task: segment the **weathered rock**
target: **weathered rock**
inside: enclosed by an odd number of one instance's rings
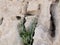
[[[35,34],[33,38],[34,40],[33,45],[52,45],[52,43],[50,39],[49,32],[47,30],[49,29],[47,29],[41,25],[40,24],[37,28],[36,26],[35,33]]]
[[[58,30],[60,30],[60,0],[0,0],[0,45],[23,45],[22,39],[21,38],[19,34],[22,29],[22,26],[18,28],[20,29],[19,31],[17,26],[20,22],[21,24],[21,20],[22,22],[25,17],[26,21],[25,24],[26,30],[29,30],[30,29],[32,24],[35,19],[36,17],[37,19],[36,15],[37,17],[38,15],[38,20],[35,20],[38,22],[37,26],[35,30],[35,34],[33,38],[34,40],[33,45],[60,45],[59,41],[60,43],[60,31]],[[56,32],[55,38],[51,38],[49,31],[51,30],[49,30],[50,28],[50,16],[51,18],[50,11],[50,7],[52,3],[54,3],[55,1],[56,3],[55,4],[53,4],[52,9],[53,16],[54,18],[54,22],[56,27],[56,31],[55,34]],[[39,7],[37,6],[40,5]],[[58,4],[57,2],[59,2]],[[52,42],[53,40],[53,44]],[[39,8],[41,9],[38,9]]]
[[[55,31],[55,35],[53,43],[53,45],[60,45],[60,0],[56,0],[52,5],[51,11],[52,9],[52,16],[54,17],[55,29],[56,27]]]
[[[31,0],[33,1],[29,1],[29,5],[28,6],[27,11],[37,10],[38,8],[38,2],[35,0]],[[34,2],[34,3],[33,4],[33,2]]]
[[[0,45],[23,45],[23,43],[21,37],[20,38],[19,33],[17,27],[17,26],[20,21],[15,17],[18,15],[13,14],[13,16],[11,12],[10,14],[3,15],[3,21],[1,25],[0,26]]]
[[[20,1],[17,2],[13,0],[12,2],[8,0],[0,0],[0,19],[1,17],[0,21],[1,23],[0,27],[0,45],[23,45],[23,43],[18,31],[17,26],[19,22],[20,24],[20,15],[22,15],[18,13],[20,8],[20,4],[18,2]],[[2,17],[3,19],[2,23],[1,21]],[[17,16],[19,16],[19,20],[18,17]],[[16,5],[15,6],[15,4],[16,4]]]
[[[27,15],[26,20],[25,26],[27,31],[31,28],[32,24],[33,22],[34,24],[34,20],[37,21],[36,18],[36,16],[28,16]]]
[[[51,38],[49,33],[50,23],[50,15],[51,17],[50,12],[50,6],[52,2],[53,1],[43,0],[41,1],[41,5],[40,10],[41,8],[40,13],[37,26],[35,30],[34,40],[33,45],[52,45],[52,40],[49,39]],[[45,41],[45,39],[46,39],[46,40]]]

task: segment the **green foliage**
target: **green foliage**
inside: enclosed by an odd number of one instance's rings
[[[20,30],[20,37],[22,38],[24,45],[32,45],[34,32],[36,25],[37,24],[36,19],[34,19],[30,27],[29,31],[26,31],[25,25],[23,23],[19,24]]]

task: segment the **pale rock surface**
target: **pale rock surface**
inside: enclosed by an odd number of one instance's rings
[[[39,14],[38,13],[34,14],[36,15],[36,14],[40,16],[38,18],[38,22],[37,26],[35,30],[35,34],[33,38],[34,40],[33,45],[54,45],[60,45],[60,32],[59,34],[60,30],[59,32],[60,28],[60,20],[59,22],[60,18],[60,15],[59,17],[60,13],[59,14],[60,10],[60,2],[57,6],[57,7],[54,8],[54,12],[55,16],[54,14],[55,18],[56,32],[56,37],[53,43],[53,44],[52,43],[52,38],[51,38],[49,33],[50,23],[50,16],[51,18],[50,11],[50,7],[51,3],[55,1],[56,0],[0,0],[0,45],[23,45],[23,43],[21,37],[19,35],[20,32],[17,28],[18,22],[19,24],[22,19],[23,21],[24,15],[24,13],[25,15],[27,11],[32,11],[32,15],[33,13],[33,12],[37,10],[38,8],[39,3],[40,5],[40,7],[41,9]],[[26,21],[25,26],[28,31],[33,21],[31,20],[34,20],[35,17],[33,16],[28,16],[27,18],[26,16]],[[21,16],[21,19],[20,20],[17,20],[16,16]],[[28,1],[29,3],[30,4],[27,3]],[[2,19],[3,17],[3,21]]]
[[[19,33],[17,27],[17,26],[20,21],[18,20],[17,20],[16,16],[18,15],[14,14],[10,13],[10,14],[3,15],[3,21],[1,25],[0,26],[0,45],[23,45],[21,37],[20,38]],[[9,15],[10,15],[10,16],[9,17]]]
[[[38,8],[38,2],[36,0],[32,0],[31,2],[30,0],[27,11],[37,10]]]
[[[47,30],[49,29],[47,29],[41,25],[40,24],[37,28],[36,26],[35,33],[35,34],[33,38],[34,40],[33,45],[52,45],[51,38],[50,40],[49,32]]]
[[[23,43],[18,31],[17,26],[19,22],[20,24],[20,22],[16,17],[16,16],[20,16],[21,14],[19,14],[19,12],[20,6],[19,1],[13,0],[12,2],[9,0],[0,0],[0,21],[2,17],[3,19],[3,20],[0,26],[0,45],[23,45]],[[21,16],[22,18],[23,16],[24,15]]]
[[[52,7],[52,12],[54,19],[56,29],[55,32],[55,36],[54,40],[53,45],[60,45],[60,0],[59,1],[54,3]]]
[[[34,39],[33,45],[52,45],[52,41],[49,33],[50,23],[50,16],[51,18],[50,11],[50,6],[52,2],[53,1],[46,0],[42,0],[40,4],[41,4],[41,8],[38,20],[38,22],[37,26],[35,30],[35,34],[33,39]]]
[[[26,20],[25,26],[27,31],[30,29],[32,24],[36,18],[36,16],[28,16],[27,15]]]

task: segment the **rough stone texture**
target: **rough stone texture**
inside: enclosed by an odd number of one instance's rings
[[[11,14],[4,14],[3,17],[3,22],[0,26],[0,45],[23,45],[21,37],[19,35],[18,31],[17,26],[19,22],[19,20],[17,20],[16,16],[18,15],[14,14],[13,14],[9,12]],[[0,15],[1,15],[1,14],[0,13]],[[9,15],[10,15],[10,16],[9,17]]]
[[[20,2],[15,0],[11,1],[13,0],[9,1],[11,0],[0,0],[0,23],[2,18],[3,18],[3,20],[1,24],[0,25],[0,45],[23,45],[21,37],[19,35],[18,31],[17,26],[20,21],[16,18],[16,16],[20,16],[22,14],[19,14],[20,9],[19,11],[20,7],[20,3],[19,5]]]
[[[35,30],[34,40],[33,45],[52,45],[52,40],[50,40],[50,35],[49,37],[50,33],[49,35],[50,22],[50,16],[51,18],[50,11],[50,6],[52,2],[51,0],[51,2],[47,0],[42,0],[44,1],[40,1],[44,3],[41,3],[41,11],[39,15],[41,15],[39,17],[37,26]]]
[[[56,28],[55,33],[56,33],[55,36],[54,40],[53,45],[60,45],[60,0],[58,1],[53,4],[52,11],[53,15]]]
[[[59,1],[59,3],[55,2],[58,0],[0,0],[0,45],[23,45],[23,43],[21,37],[19,36],[20,30],[17,29],[17,26],[19,22],[20,24],[22,19],[23,22],[23,18],[27,19],[26,20],[26,23],[25,24],[26,30],[30,30],[29,29],[35,17],[38,17],[37,24],[37,28],[36,26],[35,33],[33,39],[34,39],[33,44],[34,45],[60,45],[60,30],[59,32],[60,28],[60,0]],[[56,28],[55,34],[56,32],[55,38],[53,38],[51,37],[49,32],[50,30],[50,17],[51,19],[50,11],[50,7],[52,3],[54,3],[52,8],[53,18],[54,16],[54,21]],[[15,17],[18,16],[22,18],[20,19],[18,19]],[[29,15],[30,13],[30,17]]]
[[[51,38],[50,40],[49,32],[47,30],[49,29],[44,29],[46,28],[41,25],[40,24],[37,28],[36,26],[35,33],[35,34],[33,38],[34,40],[33,45],[52,45]]]
[[[25,24],[26,30],[29,30],[30,27],[33,22],[32,20],[34,20],[34,16],[29,16],[27,17],[26,18],[26,23]]]
[[[37,10],[38,8],[38,2],[34,0],[33,0],[29,2],[28,9],[26,10],[32,11],[33,10]],[[33,2],[34,2],[34,3],[33,4]]]

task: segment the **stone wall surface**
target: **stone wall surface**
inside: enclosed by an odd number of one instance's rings
[[[33,41],[32,45],[60,45],[60,0],[0,0],[0,45],[24,45],[23,42],[22,38],[20,37],[20,33],[22,29],[21,30],[22,26],[19,27],[19,28],[18,30],[18,25],[19,23],[21,24],[25,23],[24,24],[27,32],[29,30],[32,24],[34,19],[36,18],[37,20],[36,19],[37,23],[37,24],[34,31],[35,32],[32,38],[33,38],[34,41]],[[51,36],[52,35],[54,36]]]

